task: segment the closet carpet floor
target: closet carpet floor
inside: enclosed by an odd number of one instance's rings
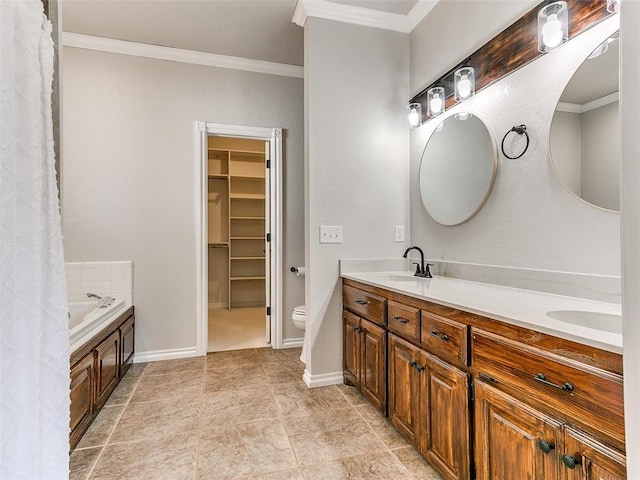
[[[304,365],[299,361],[300,349],[277,350],[262,348],[211,353],[204,357],[133,365],[71,455],[69,479],[204,480],[249,479],[272,480],[375,480],[442,480],[412,446],[354,388],[342,385],[308,389],[302,380]]]
[[[213,352],[264,347],[266,346],[265,307],[248,307],[244,308],[223,309],[209,308],[208,313],[208,351]]]

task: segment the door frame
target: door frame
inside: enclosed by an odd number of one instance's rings
[[[271,308],[270,322],[271,328],[271,346],[275,349],[283,348],[283,299],[282,295],[283,275],[283,214],[282,167],[282,129],[222,124],[218,124],[204,121],[197,121],[196,126],[196,214],[196,345],[198,355],[206,355],[208,348],[208,228],[205,227],[208,221],[207,195],[208,191],[208,144],[207,137],[210,135],[270,141],[270,172],[269,179],[271,232],[271,236],[270,275],[270,295],[269,304]]]

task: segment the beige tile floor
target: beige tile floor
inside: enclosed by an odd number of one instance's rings
[[[442,479],[424,460],[355,389],[343,385],[308,389],[301,379],[304,365],[298,361],[300,349],[274,351],[268,348],[211,353],[205,357],[133,365],[70,457],[71,479],[200,480],[252,479],[259,480],[438,480]]]
[[[221,309],[211,308],[208,311],[208,351],[213,352],[263,347],[267,346],[265,334],[266,327],[265,322],[265,307],[248,307],[246,308]]]

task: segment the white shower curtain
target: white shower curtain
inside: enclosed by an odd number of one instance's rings
[[[51,95],[53,72],[53,47],[50,23],[45,19],[41,0],[0,0],[0,480],[68,479],[69,389],[69,344],[61,226],[54,164]]]

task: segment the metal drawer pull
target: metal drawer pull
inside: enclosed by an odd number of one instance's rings
[[[417,370],[419,371],[417,372],[421,372],[426,369],[425,368],[424,366],[420,366],[420,365],[416,363],[416,365],[415,365]]]
[[[495,384],[500,383],[496,379],[486,374],[482,373],[479,375],[479,379],[487,382],[493,384]]]
[[[577,456],[573,456],[566,454],[565,454],[561,456],[561,459],[563,463],[566,467],[570,469],[575,469],[576,465],[580,465],[580,461],[578,457]]]
[[[547,380],[544,374],[540,373],[537,373],[534,378],[538,381],[552,387],[566,391],[571,392],[574,390],[574,385],[568,382],[567,382],[562,385],[555,384]]]
[[[364,305],[363,306],[368,304],[368,302],[367,301],[359,300],[355,300],[355,304],[356,303],[360,305]]]
[[[441,334],[436,330],[432,330],[431,333],[431,335],[439,338],[444,341],[448,341],[449,340],[449,336],[445,334]]]
[[[391,317],[394,318],[392,319],[399,322],[405,324],[409,322],[409,320],[402,317],[396,316]]]
[[[537,444],[540,449],[543,453],[548,454],[553,450],[555,449],[555,447],[554,443],[541,439],[537,440]]]

